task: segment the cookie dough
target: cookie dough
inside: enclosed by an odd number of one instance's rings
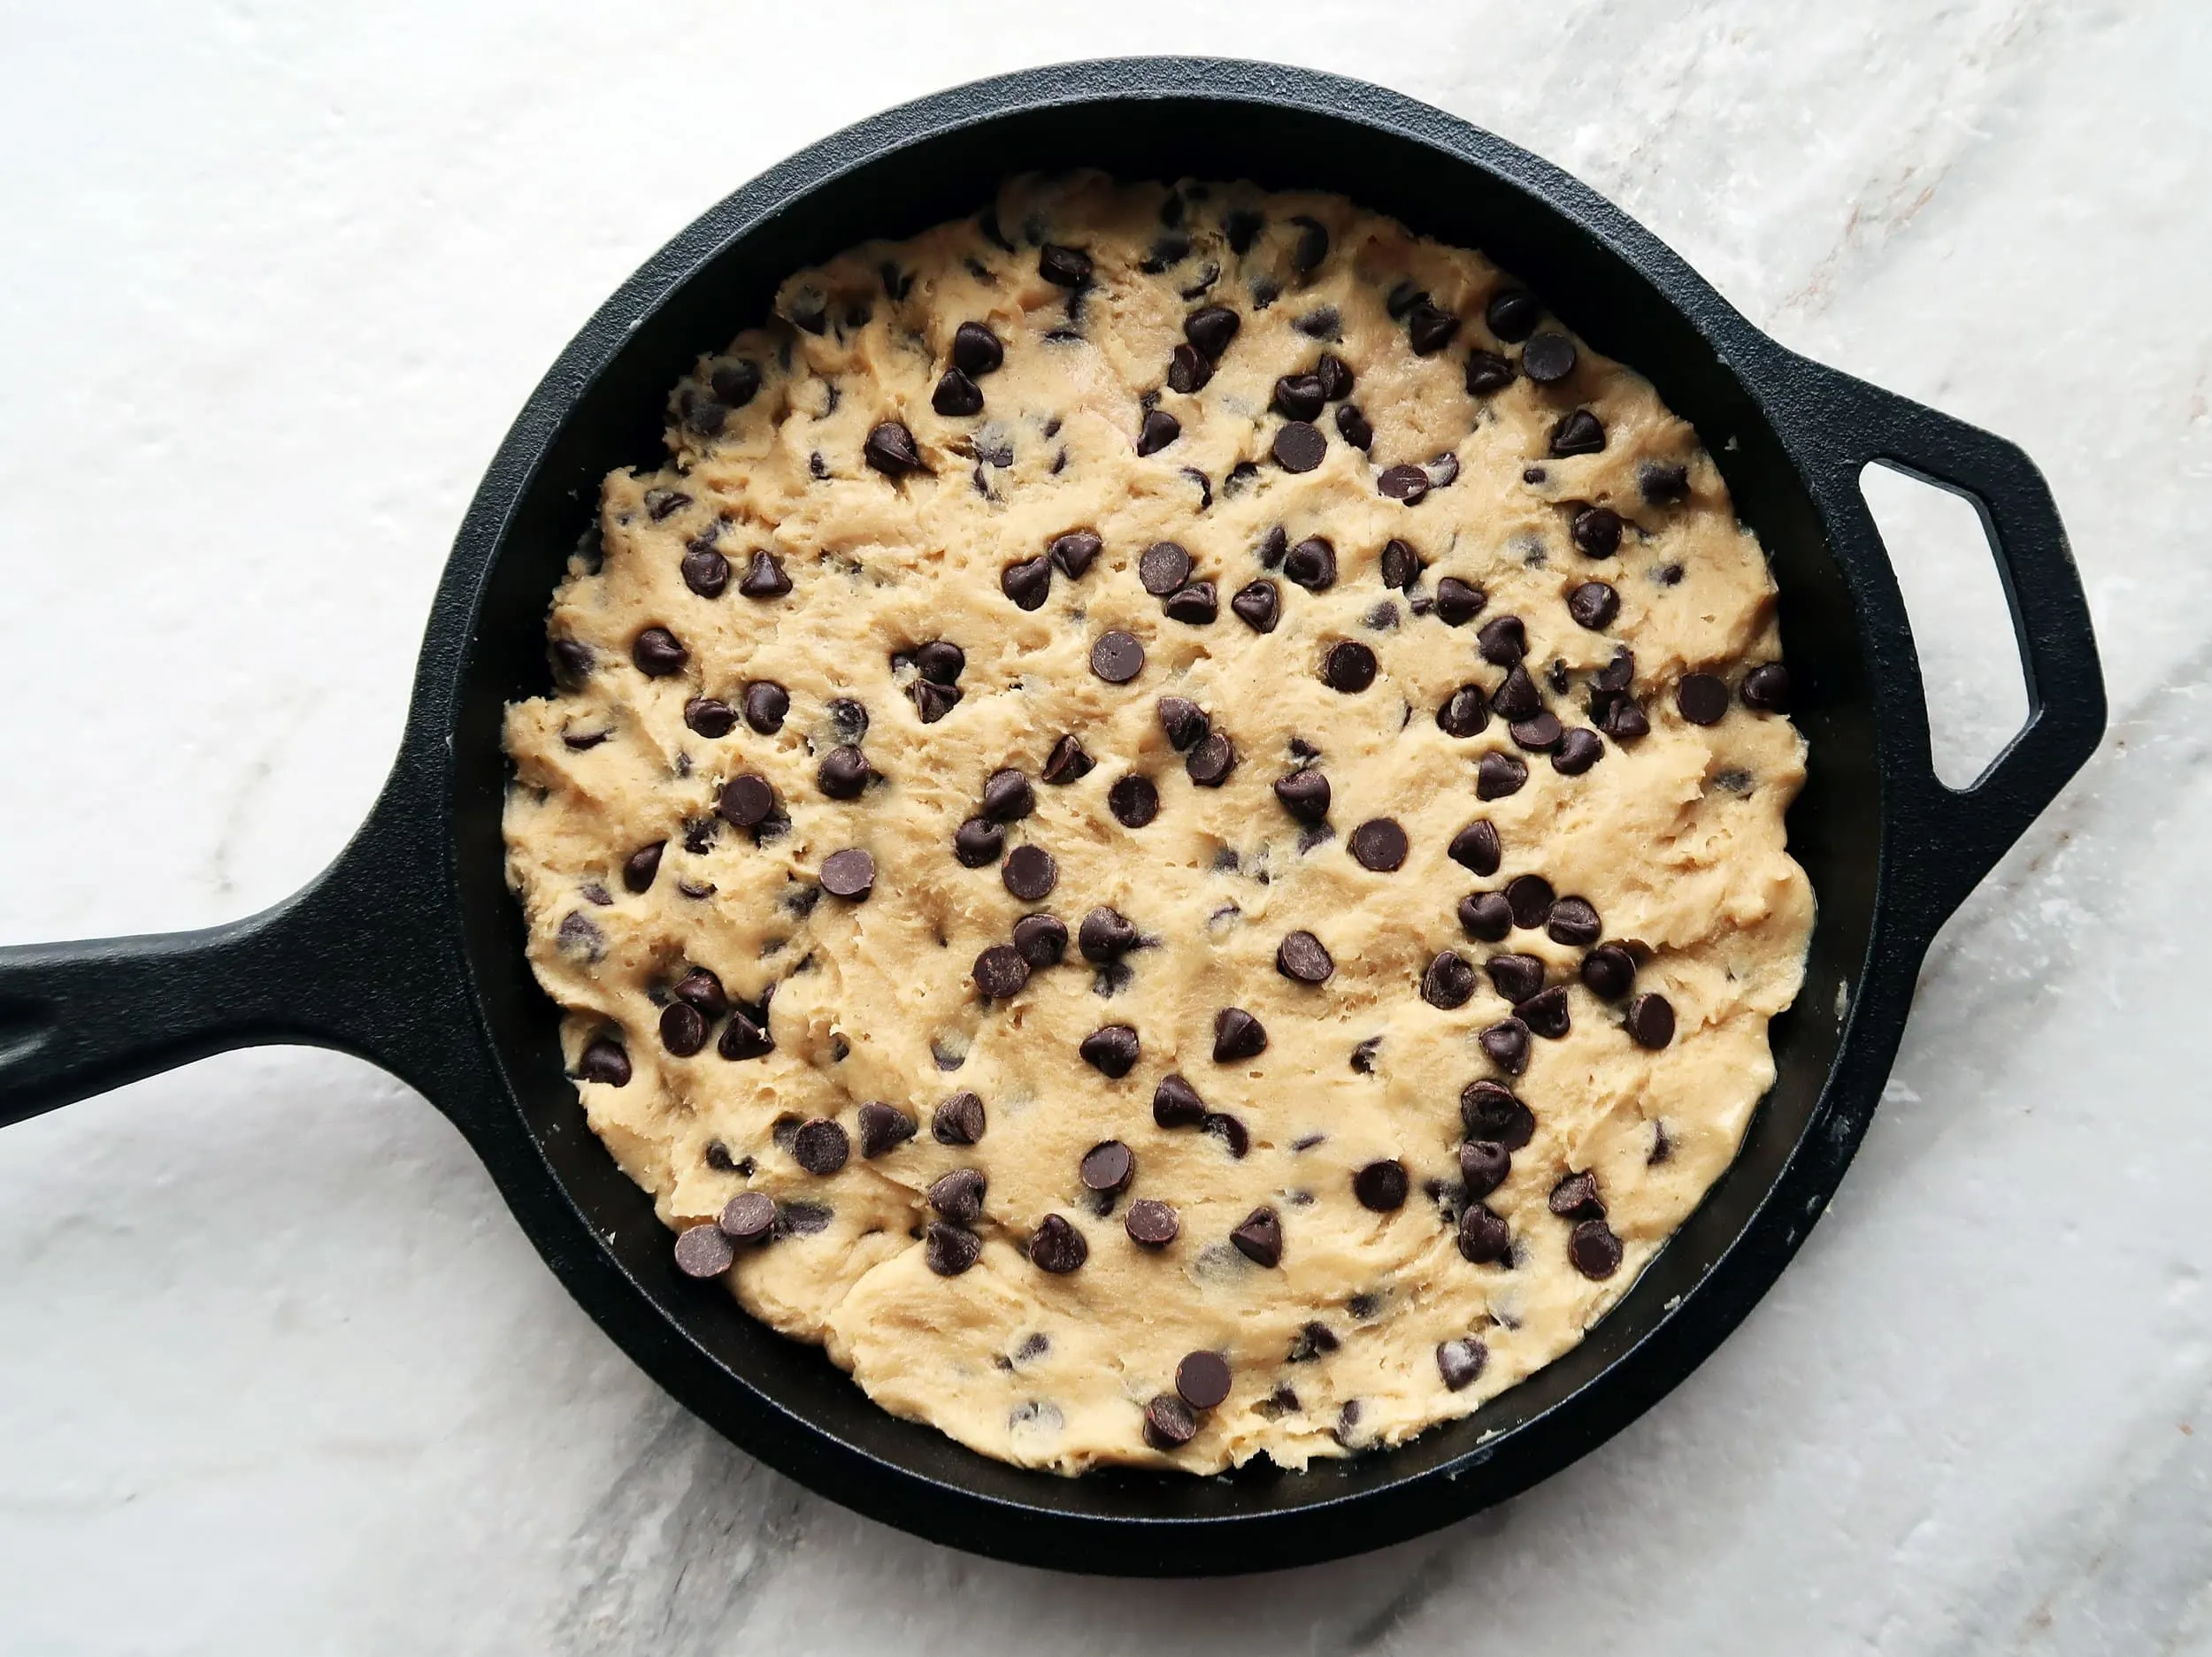
[[[549,616],[557,694],[510,708],[509,870],[590,1125],[679,1235],[673,1261],[791,1338],[822,1343],[879,1405],[1004,1461],[1069,1473],[1119,1461],[1211,1472],[1263,1454],[1286,1467],[1400,1442],[1476,1407],[1571,1348],[1618,1298],[1731,1161],[1773,1071],[1766,1027],[1798,991],[1813,903],[1783,826],[1802,775],[1766,562],[1693,430],[1477,253],[1435,245],[1338,196],[1076,177],[1010,181],[988,211],[793,276],[768,322],[701,363],[670,401],[666,465],[605,479],[595,542],[573,557]]]

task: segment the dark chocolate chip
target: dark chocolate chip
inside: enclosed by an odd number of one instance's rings
[[[1125,1220],[1125,1230],[1133,1241],[1144,1247],[1156,1249],[1172,1243],[1179,1234],[1179,1218],[1175,1209],[1166,1202],[1153,1199],[1139,1199],[1132,1203]]]
[[[670,993],[673,998],[694,1007],[709,1021],[721,1017],[729,1011],[731,1004],[728,995],[718,975],[708,968],[694,966],[672,988]]]
[[[818,1176],[829,1176],[846,1165],[851,1144],[846,1129],[833,1119],[817,1117],[801,1125],[791,1143],[790,1153],[804,1171]]]
[[[1440,1377],[1448,1391],[1463,1391],[1481,1375],[1486,1362],[1486,1349],[1481,1341],[1471,1336],[1441,1342],[1435,1349],[1435,1357]]]
[[[1595,733],[1581,726],[1566,731],[1553,758],[1554,769],[1563,775],[1575,776],[1587,772],[1603,756],[1602,743]],[[1626,715],[1632,714],[1638,725],[1643,721],[1640,711],[1629,703],[1615,722],[1623,727],[1622,740],[1632,740]],[[1643,735],[1643,730],[1632,730],[1632,735]]]
[[[1701,726],[1709,726],[1718,723],[1727,711],[1729,694],[1725,682],[1713,674],[1692,673],[1684,676],[1678,687],[1676,696],[1678,709],[1686,720]]]
[[[1529,1053],[1530,1035],[1528,1029],[1517,1017],[1509,1017],[1480,1032],[1478,1040],[1486,1055],[1509,1074],[1518,1076],[1525,1070]]]
[[[703,436],[711,437],[721,431],[730,410],[718,400],[710,397],[698,399],[691,407],[687,417],[687,422],[692,429]]]
[[[1511,1247],[1510,1230],[1504,1219],[1479,1203],[1471,1203],[1460,1217],[1456,1240],[1460,1253],[1469,1262],[1479,1264],[1494,1263],[1506,1258]]]
[[[1233,611],[1253,630],[1263,634],[1271,633],[1279,623],[1281,609],[1281,595],[1277,584],[1262,577],[1254,580],[1242,588],[1232,598],[1230,606]]]
[[[739,587],[740,593],[748,599],[764,600],[783,596],[790,592],[792,584],[778,560],[764,549],[757,549],[754,554],[747,572]]]
[[[1317,418],[1328,400],[1324,381],[1317,373],[1298,373],[1279,377],[1274,384],[1271,406],[1286,419],[1294,421],[1311,421]]]
[[[1294,473],[1310,472],[1319,466],[1326,454],[1326,439],[1317,427],[1307,421],[1292,421],[1281,427],[1274,436],[1271,448],[1271,457],[1286,471]]]
[[[1678,503],[1687,495],[1689,485],[1688,473],[1686,465],[1647,463],[1640,471],[1640,493],[1647,503],[1656,505]]]
[[[979,817],[968,818],[961,824],[954,837],[954,850],[956,860],[964,867],[979,868],[997,861],[1004,851],[1005,830],[1002,825]]]
[[[1288,933],[1279,944],[1276,958],[1277,970],[1282,975],[1296,981],[1310,985],[1323,984],[1333,974],[1334,963],[1327,949],[1312,932],[1302,930]]]
[[[1502,1085],[1487,1079],[1474,1082],[1463,1091],[1460,1102],[1463,1127],[1470,1139],[1495,1142],[1509,1152],[1525,1147],[1533,1135],[1535,1122],[1527,1107]]]
[[[716,398],[732,410],[742,408],[750,403],[761,387],[763,378],[759,366],[752,361],[741,358],[718,365],[710,372],[709,380]]]
[[[1742,679],[1739,694],[1745,705],[1757,710],[1768,712],[1785,712],[1790,705],[1790,679],[1787,669],[1780,663],[1769,663],[1754,667]]]
[[[1440,489],[1449,487],[1457,478],[1459,472],[1459,462],[1455,454],[1448,451],[1436,456],[1428,463],[1425,469],[1432,488]]]
[[[1640,1046],[1654,1050],[1663,1048],[1671,1043],[1676,1030],[1676,1016],[1671,1002],[1663,995],[1654,993],[1635,996],[1627,1008],[1625,1026],[1632,1038]]]
[[[1233,771],[1237,758],[1233,744],[1225,733],[1217,731],[1202,740],[1186,758],[1186,771],[1196,786],[1214,788],[1221,786]]]
[[[1277,568],[1284,562],[1288,548],[1287,536],[1282,525],[1277,525],[1267,531],[1255,549],[1255,555],[1263,568],[1271,570]]]
[[[1176,442],[1181,434],[1180,424],[1173,416],[1162,410],[1153,409],[1144,414],[1136,444],[1136,453],[1141,456],[1148,456]]]
[[[923,470],[922,457],[910,431],[902,424],[895,421],[878,424],[869,432],[864,444],[864,458],[868,465],[888,477],[896,478]]]
[[[1464,1005],[1473,993],[1478,981],[1474,968],[1464,957],[1451,950],[1439,953],[1430,963],[1421,980],[1420,993],[1424,1001],[1441,1009],[1453,1009]]]
[[[733,1241],[757,1242],[768,1237],[775,1225],[778,1211],[774,1201],[761,1191],[746,1191],[733,1196],[723,1208],[716,1224]],[[723,1157],[727,1160],[726,1147]]]
[[[1010,894],[1023,902],[1036,902],[1048,896],[1056,885],[1057,873],[1056,860],[1042,847],[1025,845],[1016,848],[1007,857],[1002,871],[1002,881]]]
[[[1083,576],[1102,549],[1102,539],[1096,532],[1087,529],[1078,529],[1066,532],[1056,537],[1047,545],[1047,556],[1071,579]]]
[[[790,698],[785,687],[773,680],[757,680],[746,685],[741,699],[745,720],[753,730],[762,734],[774,734],[780,731],[789,709]],[[703,736],[726,735],[734,721],[726,704],[699,699],[686,706],[686,723]],[[702,718],[695,717],[695,710],[703,710],[708,721],[721,727],[718,730],[703,729]]]
[[[1456,738],[1470,737],[1481,732],[1488,723],[1489,714],[1486,697],[1479,686],[1469,684],[1458,687],[1439,709],[1436,717],[1439,727],[1448,735]]]
[[[1347,694],[1363,693],[1373,684],[1379,667],[1378,659],[1371,648],[1359,642],[1347,641],[1337,643],[1328,650],[1322,664],[1320,678],[1332,688]]]
[[[1290,221],[1299,227],[1299,234],[1291,251],[1291,264],[1301,273],[1309,273],[1317,269],[1325,257],[1330,248],[1330,236],[1325,226],[1310,217],[1297,214]]]
[[[979,993],[987,999],[1007,1000],[1018,993],[1027,984],[1030,964],[1013,946],[1002,944],[988,947],[976,957],[972,974]]]
[[[1492,333],[1502,341],[1511,343],[1526,340],[1534,331],[1543,314],[1543,307],[1532,294],[1524,289],[1506,288],[1494,295],[1486,307],[1486,319]]]
[[[1090,654],[1091,671],[1107,683],[1120,684],[1133,680],[1144,669],[1146,656],[1142,644],[1133,635],[1123,630],[1110,630],[1102,634],[1093,645]]]
[[[1545,384],[1555,383],[1565,378],[1573,370],[1577,357],[1575,347],[1568,337],[1556,332],[1546,331],[1533,334],[1525,345],[1521,356],[1521,370],[1531,380]]]
[[[1486,963],[1486,970],[1498,991],[1509,1002],[1520,1003],[1536,995],[1544,987],[1545,966],[1540,959],[1515,952],[1493,955]]]
[[[1555,985],[1519,1003],[1515,1009],[1516,1016],[1535,1035],[1548,1039],[1564,1039],[1571,1028],[1571,1010],[1567,992],[1564,985]]]
[[[1156,1125],[1169,1129],[1198,1125],[1209,1114],[1203,1101],[1183,1077],[1171,1072],[1156,1085],[1153,1099],[1153,1115]]]
[[[1421,466],[1402,464],[1386,468],[1377,478],[1377,492],[1385,497],[1397,500],[1409,506],[1418,504],[1430,490],[1431,483],[1427,472]]]
[[[1605,449],[1606,433],[1599,419],[1586,409],[1577,409],[1563,416],[1554,426],[1550,440],[1550,454],[1556,457],[1597,453]]]
[[[1568,609],[1571,618],[1580,626],[1592,631],[1604,630],[1617,618],[1621,603],[1617,590],[1607,583],[1593,581],[1578,587],[1568,597]]]
[[[1461,1143],[1458,1154],[1464,1193],[1468,1201],[1479,1201],[1500,1186],[1510,1172],[1510,1154],[1504,1146],[1494,1140],[1471,1139]]]
[[[1217,1352],[1201,1350],[1189,1353],[1179,1362],[1175,1377],[1176,1392],[1193,1410],[1210,1410],[1226,1400],[1232,1385],[1232,1374],[1227,1362]]]
[[[984,816],[998,822],[1012,822],[1026,817],[1034,809],[1034,793],[1027,777],[1017,768],[1003,768],[993,773],[985,785],[981,799],[981,809]]]
[[[1083,1060],[1110,1078],[1125,1078],[1140,1057],[1140,1039],[1137,1032],[1128,1025],[1104,1026],[1084,1038],[1079,1045],[1079,1052]]]
[[[548,655],[554,680],[560,688],[572,690],[579,688],[589,677],[596,660],[589,647],[572,639],[554,639],[549,643]]]
[[[1073,288],[1087,285],[1093,276],[1093,262],[1088,255],[1074,248],[1047,242],[1041,248],[1038,266],[1039,273],[1048,281],[1058,286]]]
[[[739,1062],[761,1057],[775,1050],[775,1044],[767,1023],[766,1008],[763,1005],[758,1022],[743,1011],[733,1011],[717,1047],[718,1053],[726,1060]]]
[[[1511,362],[1504,357],[1484,349],[1477,349],[1470,352],[1465,369],[1464,386],[1469,395],[1489,396],[1510,385],[1516,377],[1516,371]]]
[[[919,1127],[914,1116],[883,1101],[863,1102],[856,1112],[862,1157],[872,1160],[885,1155],[915,1136]]]
[[[1165,378],[1168,388],[1182,395],[1193,395],[1203,388],[1212,377],[1213,368],[1210,360],[1191,344],[1182,343],[1173,348]]]
[[[690,1225],[680,1233],[674,1247],[674,1258],[679,1269],[687,1276],[698,1279],[710,1279],[722,1276],[733,1265],[734,1256],[730,1241],[718,1226],[710,1223]]]
[[[1000,585],[1005,595],[1025,611],[1033,611],[1042,607],[1049,595],[1052,568],[1048,556],[1041,556],[1010,564],[1002,568]]]
[[[864,901],[872,891],[876,875],[874,859],[865,849],[848,848],[830,854],[824,861],[821,869],[821,884],[824,890],[835,897],[850,901]]]
[[[1594,1173],[1586,1170],[1565,1175],[1554,1186],[1548,1198],[1548,1206],[1551,1213],[1561,1217],[1580,1219],[1602,1218],[1606,1212]]]
[[[1465,825],[1454,838],[1448,848],[1448,855],[1480,877],[1496,873],[1502,859],[1502,841],[1495,826],[1488,819],[1477,819]]]
[[[1527,648],[1525,624],[1517,615],[1501,615],[1484,624],[1476,635],[1478,652],[1486,662],[1509,668],[1520,663],[1526,655]]]
[[[1118,1195],[1125,1191],[1133,1179],[1135,1166],[1133,1155],[1123,1142],[1110,1139],[1094,1146],[1080,1158],[1078,1175],[1084,1187],[1096,1193]]]
[[[766,779],[754,773],[743,773],[729,780],[719,792],[717,810],[721,818],[736,827],[749,828],[764,822],[776,807],[776,795]]]
[[[946,686],[926,679],[918,679],[908,689],[922,724],[933,724],[943,718],[962,699],[963,692],[956,686]]]
[[[694,497],[681,491],[665,488],[654,488],[644,492],[643,502],[653,522],[661,522],[682,507],[691,504]]]
[[[1482,588],[1455,577],[1444,577],[1439,580],[1435,593],[1433,613],[1447,625],[1456,627],[1473,618],[1486,604],[1486,595]]]
[[[1517,664],[1509,671],[1503,682],[1492,697],[1493,710],[1509,721],[1527,718],[1542,709],[1541,694],[1525,664]]]
[[[1422,561],[1408,542],[1394,538],[1386,543],[1379,556],[1379,571],[1384,584],[1390,588],[1409,592],[1417,580],[1423,567]]]
[[[1510,907],[1515,925],[1525,929],[1539,929],[1546,924],[1555,901],[1555,888],[1541,875],[1527,874],[1515,878],[1505,888],[1505,895]]]
[[[718,598],[726,589],[732,572],[726,556],[710,546],[695,544],[688,548],[680,564],[680,571],[686,586],[697,595],[710,599]]]
[[[1506,797],[1517,792],[1526,784],[1528,774],[1526,763],[1515,756],[1500,751],[1485,754],[1477,763],[1477,793],[1479,798],[1487,801]]]
[[[861,749],[849,744],[842,744],[832,748],[818,765],[818,786],[830,798],[843,801],[855,800],[864,792],[872,771]]]
[[[1215,584],[1210,580],[1192,583],[1170,595],[1163,602],[1164,612],[1171,619],[1191,625],[1210,625],[1217,618],[1218,603]]]
[[[1197,1423],[1183,1400],[1171,1393],[1162,1393],[1150,1400],[1144,1409],[1143,1431],[1146,1441],[1156,1449],[1170,1453],[1189,1443],[1195,1434]]]
[[[979,1257],[982,1244],[974,1233],[956,1225],[941,1222],[931,1222],[925,1234],[924,1262],[932,1272],[941,1277],[956,1277],[972,1268]]]
[[[658,840],[640,848],[626,859],[623,867],[623,885],[631,893],[641,893],[650,888],[657,875],[665,845],[665,840]]]
[[[949,418],[962,418],[978,414],[984,406],[983,395],[972,378],[956,367],[946,369],[933,392],[932,407],[938,415]]]
[[[1591,951],[1582,961],[1578,973],[1584,985],[1601,999],[1616,1001],[1628,993],[1633,983],[1636,968],[1634,958],[1627,949],[1609,942]]]
[[[1424,295],[1410,307],[1407,318],[1409,344],[1417,356],[1433,356],[1446,348],[1459,331],[1460,321],[1457,317],[1443,310]]]
[[[1240,318],[1231,309],[1218,305],[1202,308],[1187,317],[1184,326],[1185,339],[1210,362],[1219,358],[1235,337],[1240,326]]]
[[[1325,538],[1316,536],[1302,541],[1290,549],[1282,561],[1283,572],[1286,577],[1310,592],[1319,593],[1332,587],[1337,577],[1338,567],[1333,544]]]
[[[1365,820],[1352,831],[1348,845],[1353,858],[1364,868],[1376,872],[1394,872],[1402,866],[1410,847],[1405,830],[1394,820],[1387,817]]]
[[[1558,718],[1548,710],[1541,710],[1528,718],[1512,722],[1509,733],[1516,745],[1525,751],[1548,753],[1558,748],[1563,739],[1563,730]]]
[[[1041,774],[1043,780],[1049,785],[1064,786],[1079,780],[1092,770],[1094,763],[1072,734],[1057,738]]]
[[[987,375],[997,370],[1003,363],[1003,346],[995,333],[987,325],[976,321],[967,321],[961,324],[955,333],[950,356],[954,365],[964,373],[972,377]]]
[[[1586,899],[1577,896],[1568,896],[1555,900],[1547,920],[1547,931],[1553,940],[1565,946],[1581,947],[1595,944],[1601,933],[1601,919],[1594,909]]]
[[[1215,1017],[1212,1053],[1214,1062],[1220,1064],[1236,1063],[1260,1055],[1268,1047],[1268,1034],[1260,1021],[1247,1010],[1230,1006],[1218,1010]]]
[[[1087,1243],[1082,1232],[1064,1216],[1055,1214],[1045,1216],[1030,1240],[1028,1254],[1033,1263],[1041,1270],[1059,1276],[1077,1270],[1087,1259]]]
[[[1583,1275],[1597,1281],[1609,1278],[1621,1266],[1624,1253],[1621,1242],[1602,1219],[1587,1219],[1575,1226],[1569,1239],[1569,1255],[1575,1267]]]
[[[1118,779],[1108,789],[1108,802],[1110,812],[1123,826],[1133,829],[1145,827],[1157,816],[1159,803],[1156,788],[1149,779],[1131,773]]]
[[[632,647],[632,660],[641,672],[651,677],[668,677],[681,671],[688,658],[687,649],[666,627],[651,626],[642,630],[636,637]]]
[[[1331,788],[1326,777],[1317,769],[1291,772],[1278,779],[1273,786],[1276,796],[1286,810],[1295,819],[1302,823],[1317,824],[1325,819],[1330,806]]]
[[[1060,964],[1069,940],[1068,930],[1064,922],[1048,914],[1025,916],[1014,924],[1011,932],[1014,947],[1032,968],[1043,968]]]
[[[1623,532],[1623,520],[1611,509],[1601,506],[1585,506],[1574,513],[1571,527],[1571,538],[1578,551],[1594,559],[1611,557],[1618,549]]]
[[[934,1110],[932,1127],[933,1137],[942,1145],[970,1146],[980,1140],[986,1128],[986,1113],[980,1098],[972,1092],[961,1092],[944,1100]]]
[[[1141,936],[1135,925],[1116,909],[1102,906],[1089,910],[1080,924],[1078,935],[1079,946],[1086,960],[1102,964],[1118,958],[1140,943]]]
[[[1363,1207],[1376,1212],[1391,1212],[1403,1206],[1409,1192],[1409,1177],[1402,1163],[1394,1159],[1382,1159],[1365,1164],[1353,1175],[1353,1192]]]
[[[682,1001],[672,1001],[663,1009],[659,1023],[659,1033],[664,1048],[680,1057],[695,1055],[705,1047],[709,1032],[708,1018],[695,1007]]]
[[[1456,910],[1458,919],[1467,936],[1476,941],[1502,942],[1511,928],[1510,907],[1503,895],[1496,892],[1474,893],[1461,900]]]

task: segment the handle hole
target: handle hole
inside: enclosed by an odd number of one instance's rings
[[[2009,602],[1978,504],[1971,499],[1878,460],[1862,469],[1861,491],[1883,540],[1901,587],[1920,663],[1931,729],[1932,765],[1937,778],[1953,789],[1970,786],[2025,725],[2030,710],[2025,670]]]

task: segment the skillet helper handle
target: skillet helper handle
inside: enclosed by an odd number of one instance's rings
[[[475,1045],[447,897],[435,877],[440,863],[414,825],[426,819],[403,775],[396,775],[370,820],[332,867],[303,891],[258,915],[204,931],[0,948],[0,1126],[10,1125],[75,1101],[231,1048],[273,1043],[328,1047],[366,1057],[420,1088],[452,1115],[458,1087],[472,1094],[480,1063],[463,1072]]]
[[[1923,940],[1930,938],[2092,756],[2106,727],[2106,698],[2085,594],[2048,485],[2025,452],[2000,436],[1809,359],[1796,358],[1804,414],[1821,456],[1833,470],[1828,480],[1847,546],[1839,549],[1864,570],[1894,569],[1858,484],[1864,465],[1878,461],[1965,498],[1977,508],[2008,600],[2025,677],[2029,710],[2026,723],[1970,786],[1954,789],[1936,777],[1930,747],[1926,698],[1908,621],[1902,625],[1914,725],[1899,779],[1896,887],[1912,910]]]

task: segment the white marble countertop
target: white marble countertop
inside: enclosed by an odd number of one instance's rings
[[[2212,1652],[2212,1308],[2202,1230],[2212,1129],[2198,1045],[2212,980],[2208,670],[2212,667],[2212,318],[2199,259],[2212,252],[2212,12],[2200,0],[1478,4],[1389,11],[1334,0],[1108,6],[421,4],[281,8],[240,0],[34,1],[0,12],[0,209],[11,228],[0,272],[0,656],[16,664],[0,733],[0,940],[210,924],[280,898],[334,855],[384,774],[432,585],[477,474],[534,380],[600,298],[699,209],[798,145],[887,104],[981,73],[1057,58],[1162,50],[1279,57],[1381,81],[1503,132],[1621,201],[1785,342],[2016,437],[2040,461],[2067,515],[2105,645],[2115,725],[2091,770],[1939,940],[1886,1105],[1828,1217],[1749,1323],[1690,1382],[1617,1440],[1505,1508],[1382,1554],[1274,1577],[1141,1590],[974,1561],[857,1519],[756,1466],[670,1404],[579,1313],[520,1237],[457,1134],[416,1095],[348,1058],[289,1049],[233,1054],[0,1134],[0,1649],[11,1653],[1058,1651]],[[2020,706],[1986,571],[1947,577],[1921,557],[1911,572],[1938,700],[1960,745],[1986,754]]]

